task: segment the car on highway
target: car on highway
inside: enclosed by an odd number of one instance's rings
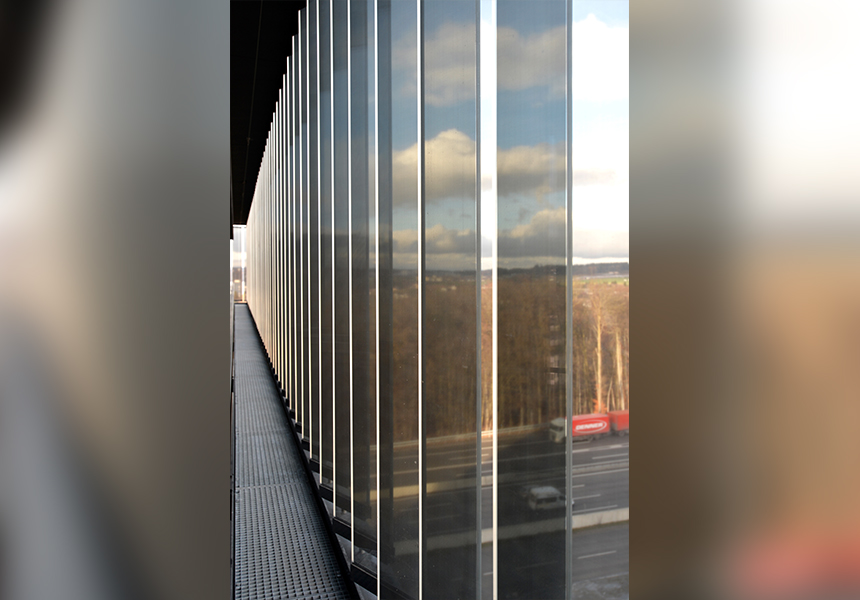
[[[564,495],[556,488],[552,486],[535,486],[530,489],[527,495],[527,501],[531,510],[546,510],[565,507],[565,502]],[[573,500],[570,505],[573,506]]]
[[[566,431],[566,420],[562,417],[551,420],[549,431],[549,436],[552,442],[558,443],[564,440]]]

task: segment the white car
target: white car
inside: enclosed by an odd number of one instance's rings
[[[562,442],[565,438],[567,429],[566,424],[566,420],[563,416],[558,418],[553,419],[550,424],[549,434],[550,440],[556,443]]]
[[[527,496],[527,501],[531,510],[545,510],[565,507],[565,501],[564,496],[557,488],[550,486],[540,486],[529,489]],[[570,505],[573,506],[573,500]]]

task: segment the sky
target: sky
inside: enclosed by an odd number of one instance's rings
[[[564,2],[499,2],[497,21],[497,137],[499,265],[529,267],[542,262],[560,262],[564,257],[565,91],[565,60],[566,42]],[[629,28],[628,1],[575,2],[572,57],[573,80],[574,262],[629,260]],[[425,101],[426,232],[428,268],[467,268],[474,255],[475,192],[474,188],[476,79],[475,4],[470,2],[428,2],[425,6]],[[395,263],[412,252],[417,224],[413,174],[417,159],[415,14],[405,9],[392,13],[394,37],[393,107],[395,182]]]

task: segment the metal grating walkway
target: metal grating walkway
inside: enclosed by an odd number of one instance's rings
[[[235,308],[234,491],[234,596],[237,600],[254,599],[349,599],[350,595],[319,512],[284,410],[247,305],[236,304]]]

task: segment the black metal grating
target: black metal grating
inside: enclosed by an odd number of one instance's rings
[[[235,389],[234,408],[235,464],[234,515],[234,596],[237,600],[254,599],[346,599],[350,597],[324,524],[321,519],[281,402],[247,306],[235,305]]]

